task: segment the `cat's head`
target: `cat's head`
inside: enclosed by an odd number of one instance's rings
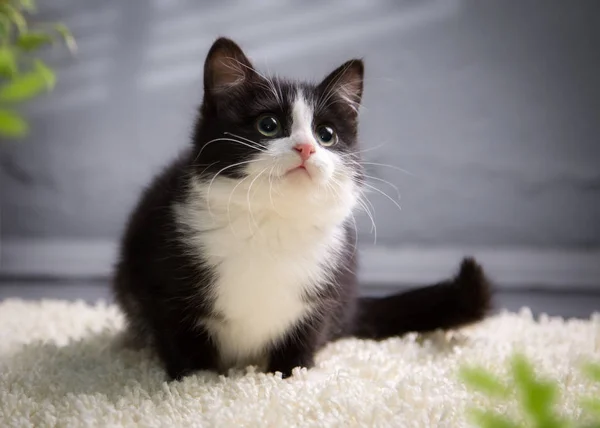
[[[226,207],[229,213],[233,203],[257,210],[272,208],[283,215],[304,215],[310,210],[316,215],[327,215],[327,210],[336,211],[332,216],[336,218],[347,217],[356,203],[362,172],[359,164],[357,135],[358,113],[363,91],[363,63],[359,60],[350,60],[339,67],[317,84],[294,82],[266,75],[256,70],[238,45],[229,39],[221,38],[214,43],[207,56],[204,71],[204,98],[194,136],[196,168],[204,183],[210,183],[211,191],[207,196],[214,209]]]

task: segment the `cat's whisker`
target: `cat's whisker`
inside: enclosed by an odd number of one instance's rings
[[[232,142],[246,146],[262,152],[266,152],[266,150],[262,147],[256,147],[242,141],[230,138],[225,138],[221,137],[209,141],[203,145],[203,146],[195,157],[191,164],[194,164],[199,159],[202,153],[207,146],[213,143],[220,141],[225,141]]]
[[[332,180],[334,184],[332,184],[328,182],[325,183],[325,190],[328,194],[330,190],[336,205],[339,205],[340,201],[339,195],[339,191],[338,190],[334,185],[335,184],[339,186],[338,182],[333,179],[332,177],[331,182]]]
[[[373,220],[376,216],[376,211],[374,206],[370,199],[368,198],[366,194],[363,194],[364,199],[364,203],[369,207],[373,215]],[[373,232],[375,227],[375,223],[374,225],[373,223],[371,232]]]
[[[361,154],[379,149],[383,147],[389,143],[387,141],[376,146],[367,148],[368,149],[361,150],[357,150],[350,153],[349,153],[338,155],[343,158],[349,157],[351,158],[353,157],[357,157],[358,154]]]
[[[273,179],[272,181],[273,176],[273,172],[276,165],[275,163],[271,168],[270,170],[268,179],[269,183],[269,197],[271,204],[272,207],[275,213],[279,215],[281,217],[283,217],[277,210],[275,206],[272,193],[273,191]]]
[[[339,206],[340,201],[345,198],[340,196],[339,190],[343,187],[343,183],[339,180],[334,177],[331,177],[329,181],[334,184],[328,184],[331,188],[333,192],[335,198],[334,199]]]
[[[373,214],[371,212],[368,207],[365,203],[366,198],[363,197],[365,196],[361,193],[358,198],[357,200],[357,204],[362,208],[367,215],[371,221],[372,226],[371,231],[374,235],[374,241],[373,245],[376,245],[377,239],[377,230],[376,225]]]
[[[390,186],[396,191],[397,197],[399,201],[401,199],[401,195],[400,191],[398,187],[392,183],[384,179],[365,174],[363,174],[363,176],[369,179],[379,181],[389,185]]]
[[[373,190],[374,190],[384,196],[388,199],[401,211],[402,209],[398,202],[396,201],[386,193],[383,191],[374,186],[371,185],[365,182],[362,183],[362,184],[367,187]]]
[[[356,253],[358,246],[358,241],[359,237],[357,224],[356,219],[354,215],[355,214],[351,212],[350,214],[352,218],[353,225],[355,233],[355,237],[356,241],[355,240],[353,251],[351,255],[353,257]]]
[[[274,83],[272,78],[268,78],[268,81],[273,90],[276,99],[280,108],[283,109],[283,95],[280,90],[279,81],[277,87]],[[278,92],[278,88],[279,86],[279,90]]]
[[[220,137],[209,141],[209,142],[205,143],[197,155],[195,159],[196,160],[199,158],[206,147],[211,144],[220,141],[225,141],[237,143],[254,149],[258,151],[265,152],[267,151],[262,147],[259,147],[251,145],[247,143],[236,139]]]
[[[260,229],[259,226],[254,217],[251,206],[251,190],[253,186],[253,185],[256,181],[268,168],[269,167],[266,167],[258,174],[256,176],[251,182],[247,191],[247,198],[248,210],[249,216],[257,231],[261,230]]]
[[[228,199],[227,208],[227,213],[228,223],[234,237],[238,238],[237,234],[235,232],[232,222],[230,208],[233,196],[235,191],[243,182],[247,180],[250,176],[246,176],[235,185],[230,194]]]
[[[399,171],[416,178],[417,176],[414,174],[406,170],[393,165],[386,164],[373,162],[365,161],[361,161],[360,163],[364,165],[368,165],[381,166],[391,168]]]
[[[369,211],[370,214],[370,211],[365,203],[365,199],[366,200],[363,193],[361,191],[358,195],[357,199],[356,201],[359,207],[362,208],[363,211]],[[371,227],[371,234],[373,231],[373,227]]]
[[[266,145],[257,141],[252,140],[248,138],[235,134],[231,132],[226,131],[222,134],[227,135],[229,135],[235,138],[237,138],[252,144],[254,144],[264,149],[266,149]]]
[[[365,194],[365,201],[368,205],[372,211],[374,217],[374,219],[376,215],[376,211],[374,206],[371,200]]]
[[[190,166],[198,167],[202,167],[202,166],[206,167],[204,169],[200,174],[202,174],[205,170],[219,162],[220,161],[215,161],[209,164],[204,164],[200,163],[198,164],[194,163],[190,163]],[[196,174],[195,170],[193,173]]]
[[[214,217],[214,215],[211,210],[210,201],[210,194],[212,186],[216,178],[223,172],[228,169],[238,166],[255,162],[258,162],[258,160],[246,160],[248,161],[243,161],[236,163],[233,164],[223,168],[216,173],[211,180],[207,189],[206,197],[207,207],[209,212],[212,217]]]
[[[281,88],[281,82],[278,78],[276,81],[276,82],[279,94],[281,95],[281,98],[283,98],[283,92]],[[283,107],[280,103],[280,108],[284,108]]]
[[[199,173],[195,173],[197,172],[193,170],[185,172],[186,176],[191,177],[195,177],[197,174],[197,176],[202,177],[207,170],[211,167],[219,163],[220,163],[220,161],[216,161],[209,164],[200,164],[190,163],[190,166],[193,167],[205,166],[205,168]]]

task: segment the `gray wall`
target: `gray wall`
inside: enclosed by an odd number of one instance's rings
[[[115,240],[140,189],[157,169],[186,144],[195,107],[201,100],[201,72],[205,53],[217,34],[234,37],[246,50],[260,68],[295,77],[317,79],[351,56],[365,57],[367,68],[366,91],[362,116],[362,138],[367,161],[394,165],[413,173],[409,175],[388,167],[369,165],[370,174],[393,183],[400,189],[402,212],[377,192],[370,197],[375,209],[378,245],[497,246],[572,248],[600,248],[600,2],[552,0],[329,1],[140,1],[55,0],[44,2],[44,17],[61,19],[71,26],[79,41],[79,54],[73,59],[64,51],[51,51],[47,59],[58,67],[60,81],[55,93],[32,104],[28,111],[34,126],[30,139],[1,144],[0,186],[2,201],[1,235],[4,240]],[[361,217],[361,246],[374,242],[366,216]],[[396,190],[378,180],[372,183],[394,197]]]

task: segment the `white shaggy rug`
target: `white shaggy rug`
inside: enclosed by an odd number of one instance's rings
[[[561,382],[565,415],[577,415],[578,399],[582,393],[600,395],[600,388],[587,381],[578,371],[581,360],[600,359],[600,313],[587,320],[566,320],[546,317],[536,323],[527,309],[518,314],[504,313],[459,333],[430,335],[424,340],[413,335],[381,342],[347,340],[332,344],[319,354],[316,369],[298,372],[289,380],[255,372],[233,373],[228,377],[202,373],[186,378],[183,382],[167,383],[157,361],[145,351],[125,350],[115,345],[123,321],[114,306],[54,301],[31,302],[8,300],[0,303],[0,427],[146,426],[151,427],[292,427],[296,426],[343,427],[466,427],[465,410],[469,405],[503,406],[467,389],[457,378],[457,370],[463,364],[480,364],[499,373],[504,373],[506,361],[513,350],[521,350],[537,364],[539,368]]]

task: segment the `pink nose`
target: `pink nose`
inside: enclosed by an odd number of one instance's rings
[[[305,161],[310,158],[311,155],[315,152],[315,148],[312,144],[308,143],[300,143],[295,146],[294,149],[299,152],[300,156],[303,161]]]

